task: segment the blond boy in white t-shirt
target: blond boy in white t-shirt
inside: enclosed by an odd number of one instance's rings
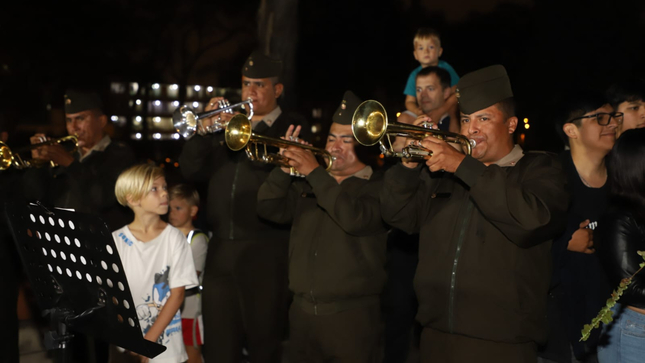
[[[179,309],[183,301],[185,289],[197,286],[198,281],[190,249],[183,234],[177,229],[162,220],[160,216],[167,213],[169,204],[167,187],[162,169],[151,165],[144,164],[130,167],[120,175],[115,186],[115,193],[119,203],[132,209],[135,216],[131,223],[113,232],[115,242],[130,288],[141,328],[145,339],[162,344],[168,349],[153,360],[130,352],[139,358],[141,362],[160,363],[171,363],[184,362],[188,359],[183,343]]]

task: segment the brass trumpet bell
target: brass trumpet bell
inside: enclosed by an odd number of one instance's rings
[[[330,153],[323,149],[316,148],[308,145],[304,145],[297,142],[269,137],[253,133],[251,121],[242,115],[235,115],[229,122],[226,127],[225,136],[225,140],[228,147],[234,151],[238,151],[246,147],[245,151],[249,159],[263,162],[289,168],[292,176],[300,176],[289,164],[289,159],[277,153],[272,153],[268,151],[267,146],[278,148],[286,148],[290,146],[294,146],[311,151],[314,155],[323,157],[327,171],[331,170],[334,158]]]
[[[470,155],[476,144],[474,140],[470,140],[463,135],[446,131],[394,122],[389,122],[386,111],[382,104],[374,100],[366,100],[357,107],[352,119],[352,132],[357,141],[362,145],[367,146],[371,146],[379,143],[381,151],[386,157],[396,157],[420,159],[424,159],[432,155],[431,151],[417,145],[410,145],[403,148],[401,152],[396,152],[393,148],[393,138],[397,136],[421,140],[429,136],[436,137],[449,143],[457,144],[461,145],[464,153]],[[388,146],[383,142],[386,138]]]
[[[0,170],[5,170],[9,168],[13,163],[13,156],[10,149],[5,143],[0,141]]]
[[[240,115],[235,115],[229,122],[226,128],[225,133],[225,140],[229,148],[234,151],[238,151],[245,147],[249,142],[253,134],[251,122],[245,117]]]
[[[37,148],[42,146],[58,144],[64,146],[69,153],[75,152],[78,148],[78,138],[74,135],[70,135],[61,138],[49,140],[40,143],[27,145],[27,146],[20,148],[16,151],[12,151],[4,142],[0,142],[0,171],[5,170],[12,166],[17,169],[36,168],[48,165],[52,167],[58,166],[54,162],[37,159],[21,159],[20,154]]]

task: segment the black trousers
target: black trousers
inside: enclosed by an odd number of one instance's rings
[[[387,267],[388,279],[382,297],[382,306],[385,325],[385,334],[384,363],[403,363],[407,361],[411,344],[418,348],[420,325],[415,320],[418,308],[418,304],[414,289],[413,282],[418,262],[418,250],[419,238],[418,234],[409,235],[399,230],[393,229],[388,236]]]
[[[352,309],[329,315],[314,315],[306,313],[295,302],[291,307],[289,313],[289,321],[290,331],[288,361],[290,363],[320,362],[347,363],[373,363],[382,362],[382,324],[379,304],[375,304],[370,306]]]
[[[203,282],[202,307],[204,326],[204,344],[203,353],[206,363],[239,363],[242,359],[242,350],[245,346],[249,353],[249,360],[253,362],[280,362],[282,353],[281,345],[285,336],[288,302],[287,262],[288,240],[237,241],[213,239],[209,244]]]

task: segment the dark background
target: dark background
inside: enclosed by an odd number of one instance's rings
[[[645,1],[565,1],[541,0],[440,2],[415,0],[329,1],[268,0],[262,1],[185,0],[151,1],[101,0],[97,1],[31,2],[6,2],[0,16],[0,116],[8,128],[18,130],[10,140],[20,145],[32,131],[52,121],[52,113],[60,113],[64,91],[69,86],[92,87],[101,91],[110,107],[109,84],[114,81],[147,83],[210,84],[214,86],[240,88],[240,67],[252,50],[265,45],[261,5],[277,5],[276,21],[289,23],[295,31],[272,41],[274,46],[286,42],[295,46],[294,66],[288,69],[293,79],[281,104],[311,118],[313,108],[322,109],[321,123],[326,126],[345,89],[353,89],[361,98],[381,100],[391,115],[403,109],[403,89],[410,71],[418,65],[412,55],[412,39],[418,27],[433,27],[442,33],[443,59],[452,65],[460,75],[497,62],[507,67],[518,103],[518,117],[529,117],[531,128],[525,131],[525,148],[557,151],[563,149],[554,132],[552,111],[555,103],[570,93],[583,88],[605,89],[611,82],[627,76],[644,77]],[[183,141],[135,141],[127,139],[145,159],[159,160],[178,155]],[[296,16],[280,16],[280,6],[297,7]]]

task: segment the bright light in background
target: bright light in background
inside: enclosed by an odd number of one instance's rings
[[[315,134],[318,132],[318,126],[316,125],[312,125],[311,130],[312,133]]]
[[[528,118],[524,118],[523,122],[526,124],[530,121],[529,120]]]
[[[154,117],[153,120],[155,123],[159,123],[161,120],[161,118],[159,117]]]
[[[161,139],[161,134],[159,133],[154,133],[153,136],[153,138],[157,140]]]
[[[196,102],[192,102],[194,103],[192,104],[194,108],[197,108],[199,106],[199,102],[195,101]]]
[[[161,105],[161,101],[159,100],[155,100],[154,103],[155,106],[159,106]]]
[[[138,105],[141,105],[142,101],[139,99],[138,99],[134,102]]]
[[[171,90],[176,90],[178,89],[178,85],[176,84],[172,84],[170,87]]]
[[[202,89],[201,88],[199,85],[195,85],[194,88],[195,91],[198,92]]]
[[[152,85],[152,89],[157,90],[160,88],[160,84],[159,83],[155,83],[153,84]]]
[[[401,112],[397,112],[396,115],[397,119],[399,116],[400,118]]]
[[[179,101],[174,101],[173,104],[173,106],[178,107],[179,105]]]
[[[212,86],[208,86],[207,88],[207,92],[211,93],[212,91],[213,93],[213,88]]]
[[[530,126],[528,123],[524,125],[525,129],[529,129],[530,127]]]
[[[114,122],[118,121],[118,116],[114,115],[112,117],[111,115],[111,120]]]
[[[135,119],[136,122],[140,122],[142,121],[142,117],[140,116],[136,116]]]
[[[142,134],[140,133],[136,133],[135,135],[136,139],[140,139],[142,138]]]
[[[176,133],[175,132],[172,136],[172,138],[176,140],[180,139],[180,134]]]

